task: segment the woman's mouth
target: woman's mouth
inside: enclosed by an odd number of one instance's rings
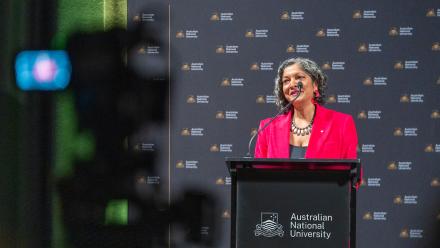
[[[299,91],[297,90],[293,90],[290,94],[291,96],[295,96],[298,95]]]

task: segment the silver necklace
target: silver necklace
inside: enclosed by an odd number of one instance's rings
[[[298,127],[295,122],[293,117],[292,116],[291,130],[295,135],[299,136],[303,136],[308,135],[311,133],[313,124],[316,111],[316,107],[312,118],[310,122],[306,127],[302,128]]]

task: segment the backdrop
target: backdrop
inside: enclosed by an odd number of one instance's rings
[[[128,27],[140,22],[149,23],[164,42],[160,46],[148,44],[138,51],[146,56],[168,55],[171,79],[170,106],[168,133],[162,138],[169,154],[162,165],[168,173],[151,178],[148,183],[163,184],[170,199],[187,187],[199,187],[221,198],[218,218],[222,225],[222,235],[218,247],[229,247],[230,204],[229,200],[230,180],[224,161],[224,156],[242,156],[246,155],[248,141],[261,119],[276,114],[273,92],[273,80],[280,62],[289,57],[306,57],[316,61],[329,77],[326,107],[351,114],[355,118],[359,139],[358,155],[364,167],[364,180],[358,192],[357,247],[437,247],[440,222],[440,97],[440,2],[433,0],[419,1],[403,0],[398,3],[375,0],[365,1],[272,0],[234,1],[203,1],[191,0],[169,1],[160,5],[151,5],[154,1],[128,0]],[[200,231],[205,235],[211,235],[209,226],[203,226]],[[152,143],[145,139],[146,146],[151,147]]]

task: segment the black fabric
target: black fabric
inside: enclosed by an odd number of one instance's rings
[[[291,145],[290,146],[290,158],[293,159],[297,159],[304,158],[306,153],[307,147],[302,147]]]

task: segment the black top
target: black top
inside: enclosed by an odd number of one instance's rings
[[[290,157],[291,159],[295,159],[304,158],[306,153],[307,147],[302,147],[290,145]]]

